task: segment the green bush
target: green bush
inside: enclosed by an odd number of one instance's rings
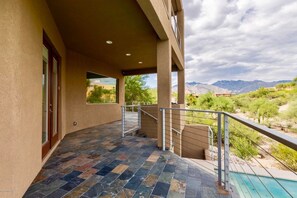
[[[209,92],[209,93],[201,95],[198,99],[197,102],[197,107],[201,109],[218,111],[235,112],[235,105],[234,101],[230,98],[226,97],[218,97],[213,94],[214,93]]]
[[[260,88],[257,90],[253,92],[250,92],[249,95],[253,98],[260,98],[266,96],[271,92],[273,92],[273,89],[261,87],[262,88]]]
[[[297,171],[297,151],[294,150],[282,144],[277,144],[272,147],[272,154],[279,159],[284,162],[285,166],[286,165],[295,171]]]
[[[285,119],[289,119],[292,120],[297,121],[297,99],[295,99],[295,100],[289,103],[289,106],[288,111],[287,109],[284,113],[284,117]]]
[[[257,149],[251,142],[251,141],[243,137],[236,137],[231,141],[232,143],[232,144],[231,148],[234,154],[239,157],[243,159],[248,160],[252,158],[252,157],[257,155],[258,154],[258,150]]]
[[[252,116],[252,117],[257,118],[259,123],[260,123],[266,119],[276,116],[278,113],[278,111],[279,107],[273,102],[263,98],[261,98],[254,100],[249,106],[249,110]]]

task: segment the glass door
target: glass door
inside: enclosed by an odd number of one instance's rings
[[[43,146],[42,150],[42,154],[43,156],[50,150],[49,131],[49,118],[48,114],[49,114],[48,108],[49,104],[49,59],[49,52],[48,48],[44,45],[43,46],[43,62],[42,67],[43,72],[42,77],[42,146]]]
[[[49,41],[46,36],[43,43],[43,55],[42,72],[43,70],[42,77],[42,158],[46,155],[55,144],[58,140],[59,132],[59,99],[60,95],[59,90],[59,64],[60,60],[59,56]]]

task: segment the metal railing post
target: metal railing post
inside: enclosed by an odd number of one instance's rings
[[[228,117],[225,113],[224,115],[224,180],[225,184],[224,186],[226,191],[230,192],[230,184],[229,167],[229,134],[229,124]]]
[[[166,131],[165,124],[165,109],[161,109],[162,113],[162,150],[165,151],[166,146],[165,143],[166,145],[165,138]]]
[[[222,184],[222,166],[221,159],[222,161],[221,150],[222,137],[221,130],[221,114],[219,111],[218,116],[218,136],[217,134],[218,142],[218,185],[221,186]]]
[[[124,137],[125,133],[125,114],[126,106],[122,106],[122,139]]]
[[[141,128],[141,105],[138,105],[138,126],[140,130]]]

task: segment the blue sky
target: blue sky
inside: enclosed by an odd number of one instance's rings
[[[283,80],[290,80],[297,76],[297,0],[188,0],[184,0],[186,37],[185,35],[186,49],[186,82],[195,81],[205,83],[212,83],[219,80],[262,80],[266,81]],[[152,87],[156,87],[156,75],[152,75],[148,80],[148,84]]]

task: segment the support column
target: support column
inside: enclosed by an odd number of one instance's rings
[[[168,39],[165,41],[158,41],[157,46],[157,71],[158,91],[158,147],[161,148],[162,146],[162,115],[160,111],[159,110],[161,108],[171,108],[171,83],[172,61],[172,56],[171,45]],[[170,127],[171,119],[171,115],[167,116],[169,111],[166,111],[166,123],[166,130],[172,128]],[[167,131],[166,133],[168,136]]]
[[[179,70],[178,73],[178,104],[185,104],[185,70]]]

